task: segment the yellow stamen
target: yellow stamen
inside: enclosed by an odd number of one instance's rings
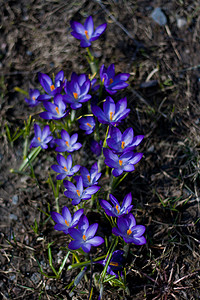
[[[37,138],[40,143],[41,139],[41,138],[39,137]]]
[[[115,113],[111,112],[110,113],[110,118],[111,122],[113,118],[113,114]]]
[[[50,86],[51,91],[53,91],[55,88],[55,86],[53,85]]]
[[[89,40],[89,37],[88,32],[89,31],[85,30],[85,34],[87,39]]]
[[[32,98],[35,102],[36,98],[34,95]]]
[[[82,238],[84,239],[82,240],[86,240],[86,236],[84,234]]]
[[[125,145],[125,143],[126,142],[122,141],[121,146],[122,149],[124,149]]]
[[[64,142],[66,143],[67,147],[69,147],[69,142],[68,141]]]
[[[63,169],[67,172],[68,172],[68,171],[65,165]]]
[[[119,207],[117,204],[116,207],[115,207],[119,215],[120,212]]]
[[[102,83],[104,83],[105,79],[104,77],[102,80]]]
[[[91,129],[92,127],[90,123],[86,123],[86,125],[90,127]]]
[[[116,267],[120,265],[116,262],[110,262],[109,265],[113,266],[117,266]]]
[[[80,197],[80,191],[77,189],[76,191],[78,196]]]
[[[68,227],[69,226],[69,222],[66,220],[65,219],[65,223]]]
[[[119,160],[119,165],[122,166],[123,161],[121,160]]]
[[[60,115],[59,109],[57,106],[55,109],[58,115],[59,113]]]
[[[88,180],[90,183],[90,178],[91,180],[90,176],[91,175],[87,175]]]
[[[75,99],[78,99],[78,93],[74,92],[73,95]]]
[[[113,79],[111,77],[109,80],[109,84],[110,86],[113,82]]]
[[[132,232],[129,228],[127,231],[127,235],[130,235]]]

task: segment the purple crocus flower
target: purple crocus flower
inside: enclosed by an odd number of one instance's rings
[[[123,269],[123,265],[124,261],[125,260],[123,255],[124,253],[124,251],[122,250],[117,250],[113,252],[112,256],[107,269],[107,273],[111,275],[115,275],[116,278],[118,278],[118,275],[113,271],[121,271]],[[95,262],[101,264],[105,267],[108,257],[107,255],[106,259],[99,261]]]
[[[44,149],[47,149],[48,147],[48,145],[47,144],[54,138],[50,135],[51,133],[49,125],[46,125],[42,131],[40,127],[38,124],[34,124],[34,128],[35,136],[32,140],[30,146],[30,148],[34,147],[38,147],[39,146]]]
[[[41,95],[39,96],[38,100],[42,101],[44,100],[48,100],[55,96],[56,94],[60,94],[64,85],[65,85],[64,77],[64,73],[63,71],[59,71],[55,77],[55,81],[54,84],[52,80],[47,74],[41,73],[39,73],[38,76],[39,81],[41,85],[47,94]]]
[[[144,154],[140,153],[127,152],[118,157],[118,155],[114,154],[110,149],[104,148],[103,151],[105,158],[105,164],[114,169],[112,172],[112,174],[116,177],[120,176],[123,172],[123,171],[128,172],[134,171],[135,170],[134,165],[138,163],[141,159],[143,155]]]
[[[80,46],[83,47],[87,47],[91,46],[91,42],[97,40],[99,37],[105,30],[107,26],[107,24],[105,23],[97,27],[95,31],[94,32],[94,27],[93,20],[91,16],[89,16],[86,20],[83,26],[81,23],[75,21],[71,21],[70,24],[73,31],[71,33],[72,36],[81,41]]]
[[[97,141],[93,140],[91,142],[91,150],[96,156],[100,156],[101,154],[103,143],[103,142],[101,139],[99,143]]]
[[[54,139],[55,143],[59,146],[54,150],[58,152],[63,152],[67,151],[68,152],[72,152],[76,150],[79,150],[82,146],[82,144],[78,143],[76,143],[78,138],[78,134],[76,133],[71,136],[71,138],[68,132],[63,129],[61,131],[61,139]]]
[[[81,200],[87,200],[91,198],[92,194],[95,194],[100,188],[100,187],[95,185],[87,188],[84,191],[83,186],[83,180],[81,176],[78,176],[76,177],[77,185],[76,187],[72,182],[66,180],[62,182],[67,190],[67,191],[64,192],[65,196],[72,199],[72,205],[76,205],[80,203]]]
[[[42,102],[46,110],[48,110],[41,113],[40,112],[40,116],[41,118],[49,120],[49,119],[58,120],[62,118],[63,118],[68,115],[69,111],[68,109],[66,112],[66,105],[63,101],[63,97],[61,94],[57,94],[54,98],[54,103],[48,102]]]
[[[40,93],[38,89],[30,89],[29,92],[29,99],[27,98],[25,98],[25,100],[29,105],[29,106],[33,107],[38,105],[41,102],[37,100],[39,99],[38,98],[40,94]]]
[[[116,198],[111,194],[109,196],[110,200],[114,206],[114,207],[108,202],[105,200],[100,200],[100,205],[104,208],[107,215],[110,216],[115,217],[119,217],[123,215],[128,214],[131,210],[133,206],[134,205],[131,205],[132,200],[132,196],[130,192],[129,194],[127,194],[123,200],[122,205],[121,207],[120,205]]]
[[[130,74],[126,73],[121,73],[117,75],[115,75],[115,68],[114,64],[112,64],[106,69],[103,64],[100,69],[100,78],[105,87],[106,91],[110,94],[112,95],[114,94],[119,90],[126,88],[129,85],[125,82],[130,76]]]
[[[127,109],[127,101],[126,97],[121,99],[115,104],[114,100],[112,98],[108,96],[103,104],[103,110],[98,106],[94,105],[93,107],[92,105],[92,110],[93,114],[97,117],[100,123],[105,124],[114,125],[112,126],[117,125],[129,114],[130,110],[131,109]]]
[[[56,212],[51,212],[51,216],[53,220],[57,223],[54,227],[55,230],[62,231],[66,234],[70,233],[68,232],[69,228],[73,228],[73,227],[77,226],[78,223],[84,211],[84,209],[80,209],[75,212],[73,218],[68,208],[65,205],[62,210],[62,215]]]
[[[118,218],[117,223],[118,228],[116,227],[114,227],[111,232],[117,236],[121,236],[127,244],[128,243],[133,243],[137,245],[142,245],[146,243],[146,240],[144,236],[141,236],[144,234],[145,230],[145,226],[141,225],[136,225],[136,221],[134,217],[130,212],[129,214]]]
[[[78,226],[78,229],[74,228],[70,228],[69,231],[70,236],[74,239],[74,240],[69,243],[68,248],[72,250],[75,250],[81,248],[84,252],[89,253],[91,249],[91,246],[95,246],[95,247],[100,245],[104,242],[103,238],[99,236],[95,236],[96,232],[98,228],[98,223],[95,223],[89,226],[89,222],[86,216],[84,214],[80,219]]]
[[[112,127],[110,131],[110,138],[107,139],[107,145],[111,148],[113,153],[120,154],[134,150],[141,142],[144,137],[143,135],[139,135],[134,137],[133,129],[131,128],[127,128],[122,135],[121,131],[118,128],[114,127]]]
[[[80,129],[85,130],[85,134],[89,135],[90,134],[94,131],[95,127],[95,121],[93,117],[91,116],[86,116],[88,117],[83,117],[80,119],[78,121],[80,125]]]
[[[80,168],[80,165],[74,165],[76,166],[72,167],[72,157],[70,154],[65,160],[65,157],[60,154],[57,154],[57,157],[58,165],[52,165],[51,167],[55,172],[60,173],[56,178],[57,180],[61,180],[68,176],[70,177],[74,175],[74,173],[78,172]]]
[[[94,186],[92,185],[97,185],[98,183],[99,178],[101,177],[101,173],[98,173],[98,168],[97,161],[96,164],[95,162],[91,168],[90,173],[87,168],[83,167],[80,168],[81,175],[83,180],[83,186],[85,187]]]
[[[65,102],[70,104],[71,108],[76,110],[82,106],[82,103],[87,101],[92,98],[91,97],[88,93],[90,89],[90,81],[86,75],[85,74],[77,75],[74,71],[71,76],[71,81],[66,83],[64,90],[66,94],[65,96],[64,94],[64,100]]]

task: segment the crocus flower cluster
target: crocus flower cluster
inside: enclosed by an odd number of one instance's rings
[[[62,215],[56,212],[51,212],[51,216],[53,220],[57,223],[54,227],[55,230],[62,231],[66,234],[69,234],[74,240],[69,243],[68,248],[72,250],[75,250],[81,248],[84,252],[89,253],[92,246],[96,246],[95,247],[100,245],[104,242],[103,238],[99,236],[95,236],[96,233],[98,228],[98,224],[96,223],[89,225],[89,221],[85,215],[83,215],[84,210],[80,209],[75,212],[73,218],[71,215],[69,209],[65,206],[62,210]],[[78,225],[78,229],[74,227]]]
[[[51,212],[51,217],[55,224],[54,229],[70,236],[72,240],[68,243],[68,247],[73,254],[75,250],[81,249],[86,253],[90,252],[92,246],[97,247],[105,241],[101,236],[96,236],[99,223],[90,224],[88,219],[84,213],[84,206],[88,211],[87,200],[93,199],[89,202],[104,216],[111,221],[114,242],[119,240],[129,244],[142,245],[146,243],[144,235],[145,229],[144,225],[136,225],[136,221],[131,211],[133,207],[131,193],[126,194],[121,204],[112,193],[106,199],[98,199],[99,195],[104,198],[106,193],[106,189],[102,192],[100,184],[101,177],[104,172],[103,159],[106,166],[111,167],[113,176],[117,177],[126,172],[131,172],[135,170],[135,166],[141,159],[143,154],[134,152],[136,148],[144,138],[143,134],[134,136],[133,128],[128,128],[123,132],[118,128],[130,113],[126,97],[117,101],[109,97],[128,86],[127,80],[131,74],[125,73],[115,74],[115,65],[111,64],[107,69],[103,64],[99,71],[99,86],[97,83],[97,72],[91,76],[84,74],[79,75],[73,72],[69,81],[65,80],[64,71],[59,71],[52,80],[47,74],[39,73],[38,78],[45,93],[41,94],[37,89],[29,91],[29,99],[25,99],[28,104],[33,107],[42,102],[44,110],[38,115],[49,123],[42,129],[38,124],[34,124],[34,131],[35,135],[31,141],[30,148],[35,147],[47,149],[49,144],[54,144],[54,150],[57,154],[57,164],[52,164],[51,169],[56,173],[57,187],[63,185],[63,192],[66,197],[66,202],[70,203],[75,213],[71,214],[67,206],[62,207],[62,213],[56,212]],[[90,15],[83,25],[75,21],[70,22],[72,30],[71,34],[80,41],[81,47],[86,47],[90,57],[91,55],[90,49],[92,42],[99,38],[106,28],[107,24],[103,24],[94,29],[93,19]],[[108,267],[106,271],[117,278],[123,268],[125,258],[123,249],[114,251],[106,255],[104,260],[98,260],[94,262]],[[92,161],[90,168],[76,164],[74,153],[84,146],[87,140],[91,140],[90,147],[95,156],[97,161],[93,162],[94,156],[88,161]],[[78,121],[80,129],[84,131],[85,139],[82,143],[78,142],[78,133],[71,132],[75,127],[69,123]],[[106,99],[101,99],[102,91]],[[105,134],[105,126],[107,124],[107,133]],[[71,115],[70,121],[65,119]],[[109,188],[113,189],[114,187],[110,184]],[[86,159],[90,156],[87,152]],[[104,141],[100,137],[105,136]],[[111,258],[108,264],[108,257]],[[118,183],[117,179],[114,183]]]

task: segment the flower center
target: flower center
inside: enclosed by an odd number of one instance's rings
[[[121,160],[119,160],[119,165],[122,166],[123,161]]]
[[[126,148],[125,147],[125,143],[126,142],[122,141],[121,146],[122,149]]]
[[[109,84],[110,86],[113,82],[113,79],[111,77],[109,80]]]
[[[76,191],[78,196],[80,197],[80,191],[77,189]]]
[[[113,118],[114,113],[112,112],[110,112],[110,119],[112,122]]]
[[[86,123],[86,125],[90,127],[91,129],[92,127],[92,125],[90,123]]]
[[[90,179],[91,179],[89,174],[88,176],[87,174],[87,178],[90,183]]]
[[[66,143],[67,147],[69,147],[69,142],[68,141],[64,142]]]
[[[117,204],[115,207],[119,215],[120,212],[119,207]]]
[[[116,262],[110,262],[109,265],[113,266],[117,266],[116,267],[120,265]]]
[[[87,39],[89,40],[89,37],[88,32],[89,31],[85,30],[85,34]]]
[[[69,223],[66,219],[65,222],[65,223],[69,228]]]
[[[102,83],[104,83],[105,79],[103,76]]]
[[[35,102],[36,98],[34,95],[32,98]]]
[[[37,138],[39,142],[41,142],[41,138],[39,137]]]
[[[86,239],[86,235],[82,235],[84,236],[82,237],[85,242]]]
[[[68,172],[68,170],[65,165],[63,169],[67,172]]]
[[[56,87],[52,84],[50,87],[50,88],[52,92],[55,88]]]
[[[131,229],[128,229],[127,231],[127,235],[130,235],[132,233]]]
[[[59,109],[57,106],[55,109],[58,115],[59,113],[60,115]]]
[[[78,99],[78,93],[74,92],[73,91],[73,95],[75,99]]]

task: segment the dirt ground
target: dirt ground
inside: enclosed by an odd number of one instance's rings
[[[16,91],[16,87],[26,90],[39,87],[37,73],[42,72],[51,75],[62,69],[69,80],[73,70],[78,73],[89,72],[84,49],[79,48],[79,42],[71,36],[69,21],[73,19],[83,23],[86,17],[93,15],[96,26],[105,22],[109,24],[104,35],[94,43],[94,52],[101,64],[109,65],[115,63],[117,72],[130,72],[129,87],[120,94],[127,97],[131,112],[125,126],[133,127],[135,134],[145,134],[145,139],[138,149],[145,154],[135,171],[128,175],[126,181],[117,192],[121,197],[131,192],[133,196],[134,210],[138,223],[146,226],[147,245],[141,246],[131,245],[129,255],[125,266],[127,270],[127,293],[106,284],[104,290],[104,299],[184,299],[195,300],[200,298],[200,262],[199,258],[200,236],[199,220],[200,216],[199,164],[200,134],[200,5],[198,0],[188,1],[147,1],[109,0],[105,1],[33,0],[1,0],[0,71],[0,121],[1,125],[0,140],[0,193],[1,243],[0,292],[4,299],[87,299],[91,281],[82,280],[71,295],[67,286],[77,274],[77,270],[67,271],[68,262],[59,280],[45,277],[40,272],[38,261],[46,274],[52,275],[48,259],[48,243],[55,241],[51,248],[54,266],[57,270],[65,254],[66,236],[54,230],[52,223],[45,215],[53,205],[53,195],[47,182],[50,166],[55,160],[50,151],[42,154],[34,167],[37,181],[30,176],[30,169],[21,174],[11,173],[10,169],[18,170],[23,158],[24,140],[23,135],[12,141],[17,128],[19,133],[30,115],[37,120],[39,109],[28,107],[24,100],[24,95]],[[166,25],[161,26],[152,19],[151,14],[155,7],[160,7],[166,18]],[[99,290],[93,279],[94,292],[93,300],[98,298]],[[82,159],[87,162],[89,155],[81,150]],[[60,195],[60,207],[64,205],[66,200],[64,195]],[[40,225],[36,233],[33,229],[35,220]],[[102,178],[102,182],[106,182],[106,178]]]

